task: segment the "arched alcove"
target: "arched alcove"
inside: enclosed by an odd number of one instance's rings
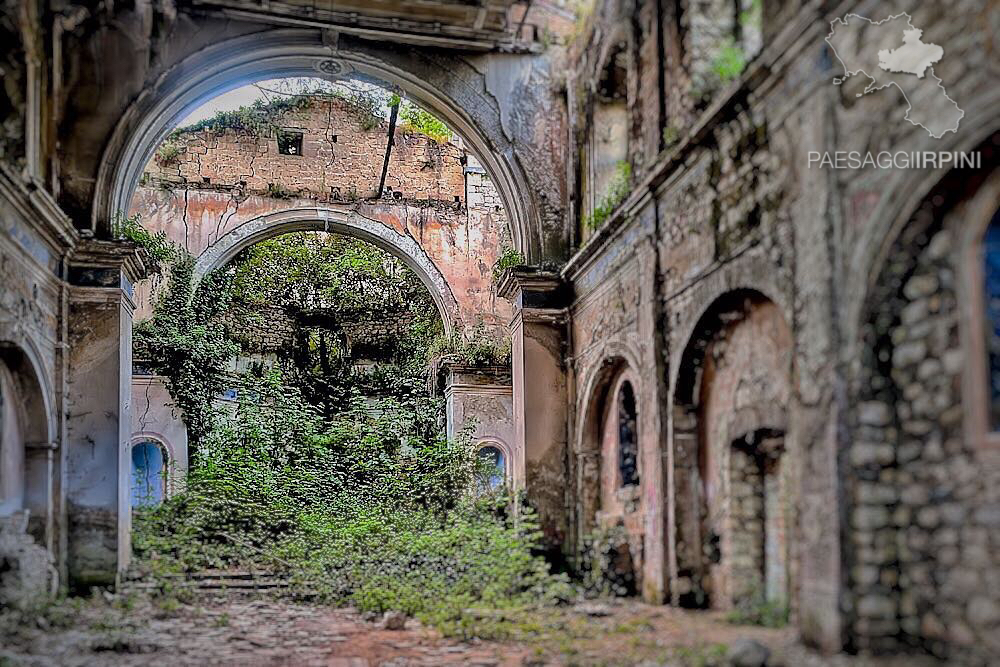
[[[117,214],[126,211],[144,168],[158,146],[179,121],[205,101],[243,85],[261,80],[288,77],[322,77],[331,80],[357,78],[374,82],[401,91],[451,126],[469,145],[497,187],[510,220],[512,242],[528,261],[539,260],[542,254],[541,221],[526,176],[514,156],[514,146],[503,130],[499,109],[493,101],[455,83],[460,77],[453,77],[446,91],[446,78],[435,85],[427,71],[421,77],[419,63],[371,48],[331,50],[318,30],[279,29],[235,38],[196,52],[170,69],[136,99],[120,120],[105,150],[97,175],[92,224],[99,230],[110,224]]]
[[[641,589],[645,527],[641,517],[642,504],[639,483],[642,476],[642,462],[639,450],[638,408],[640,385],[630,352],[620,350],[609,355],[584,382],[574,453],[575,484],[576,540],[583,551],[580,555],[592,567],[599,566],[605,568],[601,575],[617,594],[634,594]]]
[[[130,505],[132,509],[156,506],[165,500],[168,494],[168,481],[171,462],[167,448],[162,442],[149,438],[144,438],[133,442],[130,448]]]
[[[485,462],[492,466],[492,471],[483,482],[483,486],[489,490],[496,490],[509,482],[511,461],[510,449],[507,444],[493,438],[486,438],[477,443],[476,447],[477,455]]]
[[[0,515],[8,515],[24,511],[29,511],[29,531],[40,544],[52,549],[53,525],[52,471],[54,464],[53,432],[48,397],[36,358],[30,349],[9,341],[2,341],[0,345],[0,400],[2,404],[0,419]]]
[[[245,249],[270,238],[297,231],[314,231],[331,232],[354,237],[372,244],[395,256],[416,274],[429,291],[439,311],[447,333],[451,332],[457,313],[457,303],[448,282],[433,262],[412,237],[404,235],[378,221],[367,218],[347,208],[330,207],[292,209],[265,215],[246,222],[223,236],[197,258],[193,278],[198,281],[211,271],[222,268]]]
[[[739,289],[722,294],[702,311],[682,352],[672,391],[672,416],[673,476],[677,579],[675,586],[679,602],[686,606],[727,607],[770,596],[777,603],[789,605],[792,575],[788,570],[794,465],[784,459],[788,404],[792,395],[792,335],[780,307],[757,290]]]

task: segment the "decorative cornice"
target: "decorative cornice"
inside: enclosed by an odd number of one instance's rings
[[[496,365],[482,366],[472,365],[456,359],[447,358],[441,360],[439,368],[440,372],[447,373],[448,377],[447,383],[448,387],[459,386],[510,386],[512,372],[509,365]]]
[[[545,270],[539,268],[524,266],[507,268],[501,275],[497,285],[498,295],[512,301],[517,301],[518,297],[526,293],[554,294],[565,288],[565,283],[557,272]]]
[[[90,238],[78,243],[74,249],[70,261],[71,271],[80,274],[86,272],[92,274],[96,271],[121,271],[130,282],[135,282],[149,275],[152,268],[151,258],[146,250],[128,241],[111,241]]]
[[[55,254],[60,255],[73,247],[79,240],[79,233],[73,225],[71,220],[61,209],[53,197],[34,180],[25,181],[12,171],[8,165],[0,162],[0,196],[17,209],[28,225],[48,243]]]

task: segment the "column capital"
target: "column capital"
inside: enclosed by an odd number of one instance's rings
[[[517,309],[543,309],[552,310],[565,308],[570,302],[570,291],[569,286],[558,273],[533,267],[514,267],[503,271],[498,284],[498,294],[510,300]]]
[[[125,287],[147,276],[152,268],[149,254],[145,249],[126,241],[112,241],[96,239],[87,239],[80,242],[74,249],[70,258],[67,279],[73,286],[90,287]]]

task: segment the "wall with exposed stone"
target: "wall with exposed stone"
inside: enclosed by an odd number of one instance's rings
[[[747,583],[763,549],[764,579],[780,575],[767,569],[767,528],[767,458],[754,448],[774,434],[762,433],[733,457],[731,423],[740,416],[734,387],[785,410],[780,472],[771,483],[795,510],[784,526],[792,619],[806,640],[825,647],[877,651],[924,650],[956,662],[977,663],[996,628],[997,590],[963,588],[968,581],[996,579],[997,563],[985,555],[996,499],[970,471],[994,464],[970,442],[963,412],[985,400],[969,394],[955,370],[970,352],[957,313],[980,309],[964,288],[946,294],[959,265],[935,267],[937,283],[921,278],[898,298],[910,274],[883,278],[895,291],[874,290],[895,238],[927,244],[931,237],[906,231],[908,219],[944,174],[945,170],[826,170],[807,167],[808,150],[981,150],[984,168],[946,189],[957,203],[975,197],[983,175],[996,163],[995,136],[998,120],[983,86],[999,77],[982,55],[996,52],[995,35],[979,27],[997,13],[973,2],[954,7],[904,2],[802,8],[789,3],[763,2],[762,50],[742,74],[704,98],[699,85],[725,35],[712,13],[735,8],[734,4],[690,1],[665,5],[657,22],[650,3],[601,3],[572,49],[570,121],[579,150],[570,154],[570,172],[588,178],[586,150],[598,84],[620,46],[628,55],[629,154],[635,186],[605,224],[592,231],[580,226],[592,184],[581,183],[572,190],[578,249],[561,272],[574,294],[567,305],[570,372],[576,392],[568,473],[574,488],[569,504],[577,536],[568,547],[580,546],[595,499],[591,459],[592,405],[602,394],[607,369],[626,361],[638,371],[642,488],[638,510],[643,531],[643,595],[686,605],[715,604],[709,591],[727,593]],[[927,42],[942,44],[948,54],[934,70],[966,112],[960,130],[937,140],[904,119],[907,105],[892,95],[862,95],[864,76],[836,88],[843,69],[825,42],[831,21],[851,11],[876,20],[907,11]],[[734,322],[711,314],[735,293],[754,293],[786,328],[783,335],[756,330],[735,347],[711,341],[731,335]],[[869,359],[882,377],[874,386],[899,386],[875,405],[865,398],[870,375],[859,374],[859,359]],[[754,559],[741,558],[738,572],[724,562],[742,544]],[[730,372],[718,365],[734,355],[745,360]],[[948,20],[957,10],[975,21]],[[706,443],[721,456],[704,458]],[[910,245],[899,256],[920,254]],[[941,320],[949,307],[957,320]],[[716,397],[719,383],[733,385]],[[873,48],[862,40],[851,49]],[[860,459],[853,468],[847,450]]]
[[[160,155],[150,162],[144,175],[145,185],[136,191],[129,214],[138,214],[144,227],[154,232],[162,231],[197,258],[246,224],[268,214],[328,204],[353,212],[414,240],[445,280],[459,311],[448,314],[458,327],[481,323],[493,330],[505,326],[510,317],[510,305],[493,289],[493,265],[511,241],[507,220],[497,189],[477,161],[456,141],[443,143],[399,125],[395,133],[383,197],[376,197],[387,141],[387,122],[369,115],[343,99],[322,97],[306,108],[278,113],[272,121],[286,131],[302,132],[302,155],[280,155],[275,135],[263,136],[232,129],[185,132],[168,139],[164,145],[173,146],[169,161]],[[149,287],[140,284],[139,320],[149,317],[154,298]]]

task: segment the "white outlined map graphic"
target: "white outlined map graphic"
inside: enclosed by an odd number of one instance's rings
[[[877,22],[852,13],[831,22],[831,32],[826,39],[844,68],[844,78],[835,80],[838,84],[853,76],[865,76],[870,82],[858,96],[874,93],[894,85],[901,91],[908,105],[905,120],[922,127],[934,138],[940,138],[948,132],[956,132],[965,113],[948,95],[941,79],[935,75],[933,68],[945,56],[942,46],[922,41],[923,31],[913,25],[910,15],[902,13]]]

